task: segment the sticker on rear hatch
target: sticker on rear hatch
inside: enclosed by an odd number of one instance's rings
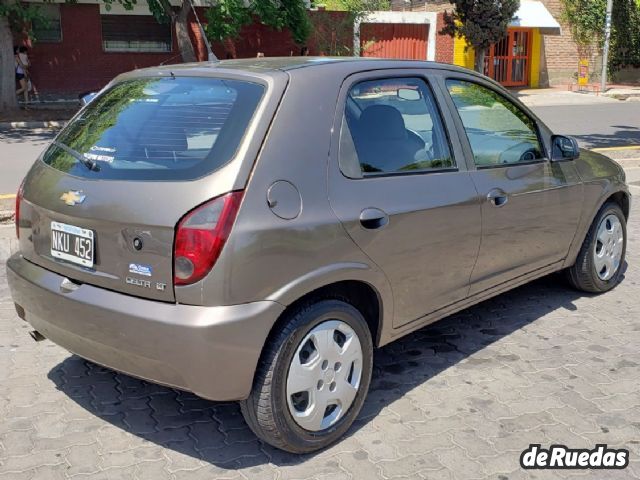
[[[152,271],[153,273],[152,267],[151,265],[147,265],[134,263],[130,263],[129,266],[129,273],[131,273],[149,277],[152,276]]]

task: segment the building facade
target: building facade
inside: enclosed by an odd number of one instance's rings
[[[138,1],[132,10],[127,10],[115,3],[108,10],[103,3],[95,0],[79,0],[75,3],[66,3],[62,0],[53,0],[39,6],[49,20],[47,26],[34,32],[36,40],[32,42],[25,35],[15,35],[14,41],[15,45],[26,45],[29,49],[31,79],[41,96],[74,97],[80,93],[100,89],[118,74],[134,69],[182,62],[173,26],[169,23],[158,23],[151,14],[144,0]],[[295,44],[289,32],[274,30],[258,22],[243,27],[240,40],[212,44],[213,50],[219,59],[231,58],[257,57],[258,53],[268,56],[281,56],[300,55],[302,46]],[[310,15],[315,27],[308,46],[312,55],[321,53],[325,48],[324,43],[351,45],[353,36],[350,29],[345,32],[320,34],[327,25],[341,24],[344,16],[341,12],[310,11]],[[207,50],[194,14],[189,19],[191,41],[195,48],[197,59],[203,61],[207,59]],[[198,6],[194,8],[201,22],[206,23],[204,7]],[[195,0],[194,5],[202,4],[203,0]],[[172,4],[179,5],[179,0],[172,0]]]
[[[485,72],[507,86],[530,87],[540,87],[569,84],[575,82],[580,58],[577,48],[572,39],[569,28],[562,24],[562,7],[561,0],[521,0],[520,10],[511,25],[506,39],[492,47],[486,60]],[[396,11],[431,12],[451,11],[454,7],[448,0],[392,0],[392,9]],[[454,43],[454,58],[453,63],[470,68],[474,66],[474,51],[467,44],[465,39],[455,38]],[[600,70],[599,57],[590,56],[590,65],[591,77]]]
[[[59,96],[74,96],[80,93],[101,88],[119,73],[138,68],[182,62],[173,27],[170,23],[157,23],[144,1],[138,1],[131,11],[114,4],[108,9],[99,0],[79,0],[75,3],[66,3],[62,0],[41,2],[42,11],[49,19],[47,26],[34,32],[37,41],[33,42],[22,36],[16,36],[15,43],[28,45],[31,64],[31,80],[41,94]],[[392,0],[392,11],[375,12],[354,25],[346,20],[344,13],[319,10],[310,11],[313,30],[307,46],[311,55],[355,55],[423,59],[455,64],[473,68],[474,53],[465,40],[439,34],[444,25],[443,12],[453,6],[446,0]],[[521,15],[512,22],[508,37],[492,48],[486,64],[486,73],[508,86],[531,87],[571,83],[577,69],[578,55],[567,29],[562,29],[556,20],[560,17],[560,0],[522,0]],[[257,21],[242,29],[239,40],[212,45],[217,58],[300,55],[302,45],[296,45],[288,31],[275,31]],[[199,60],[207,60],[207,51],[194,13],[190,17],[190,35]],[[206,22],[203,0],[194,0],[195,10],[201,22]],[[181,0],[171,0],[177,7]]]

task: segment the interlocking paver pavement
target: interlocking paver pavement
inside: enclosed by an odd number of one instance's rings
[[[104,478],[109,479],[336,479],[360,478],[473,479],[563,478],[571,475],[596,479],[640,478],[640,206],[635,204],[629,229],[628,266],[623,284],[603,296],[582,295],[567,288],[558,277],[549,277],[486,302],[426,328],[377,352],[374,378],[369,398],[357,423],[340,443],[316,455],[294,456],[273,449],[259,442],[247,428],[236,405],[210,402],[186,393],[147,383],[87,362],[46,341],[35,344],[27,334],[29,327],[15,316],[7,288],[4,265],[0,265],[0,479]],[[631,449],[631,464],[625,471],[524,471],[519,468],[519,455],[531,443],[562,443],[578,449],[601,443]]]

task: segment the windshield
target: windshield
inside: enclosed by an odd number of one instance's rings
[[[99,179],[134,180],[186,180],[198,178],[219,168],[232,159],[264,93],[263,85],[242,81],[197,77],[171,77],[164,78],[144,78],[120,82],[93,99],[62,131],[44,154],[43,161],[54,168],[76,176]]]

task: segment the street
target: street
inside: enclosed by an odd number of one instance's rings
[[[597,148],[630,145],[640,145],[640,102],[618,102],[614,103],[583,105],[542,106],[531,108],[556,134],[565,134],[575,136],[584,148]]]
[[[37,343],[29,336],[30,326],[18,318],[7,285],[2,239],[15,243],[14,225],[0,226],[0,480],[66,479],[250,479],[299,480],[378,479],[554,479],[580,476],[594,480],[640,478],[640,391],[638,384],[640,361],[640,300],[637,293],[640,282],[640,203],[634,200],[628,226],[627,260],[621,284],[605,295],[589,295],[570,289],[561,274],[551,275],[473,306],[376,350],[372,383],[363,410],[345,437],[325,450],[309,455],[290,455],[259,441],[246,424],[236,403],[215,403],[188,393],[139,380],[86,361],[45,339]],[[640,145],[640,102],[618,102],[587,105],[537,106],[532,109],[556,132],[576,136],[582,146],[596,148]],[[519,457],[531,444],[564,445],[572,449],[592,449],[599,444],[630,451],[630,463],[625,470],[522,470]],[[0,132],[0,194],[14,193],[26,171],[54,134],[49,131],[12,130]],[[640,150],[633,150],[636,160],[625,160],[628,182],[640,182]],[[631,187],[632,194],[640,194],[640,183]]]
[[[0,130],[0,181],[0,195],[15,194],[21,182],[31,165],[39,155],[45,148],[47,144],[53,137],[53,132],[46,130]]]
[[[417,479],[507,479],[534,478],[519,466],[519,456],[531,444],[563,444],[573,448],[593,448],[597,443],[630,450],[630,465],[623,471],[535,471],[535,479],[552,479],[569,477],[626,479],[640,477],[640,392],[638,388],[638,368],[640,364],[640,301],[637,294],[640,272],[640,205],[635,201],[631,214],[625,278],[617,288],[601,296],[584,295],[568,288],[559,276],[550,276],[477,305],[397,341],[375,352],[374,378],[363,411],[345,438],[319,454],[298,456],[286,454],[259,442],[244,423],[237,404],[209,402],[190,394],[141,381],[82,360],[47,340],[37,343],[28,336],[29,326],[17,318],[8,290],[4,265],[0,265],[0,419],[0,479],[148,479],[388,479],[398,477]]]
[[[640,102],[625,102],[617,101],[613,103],[599,103],[575,105],[541,106],[533,106],[533,111],[556,133],[576,136],[582,146],[588,148],[633,145],[640,145]],[[53,136],[52,131],[42,130],[0,130],[0,172],[0,194],[12,194],[16,192],[22,179],[33,162],[42,151]]]

